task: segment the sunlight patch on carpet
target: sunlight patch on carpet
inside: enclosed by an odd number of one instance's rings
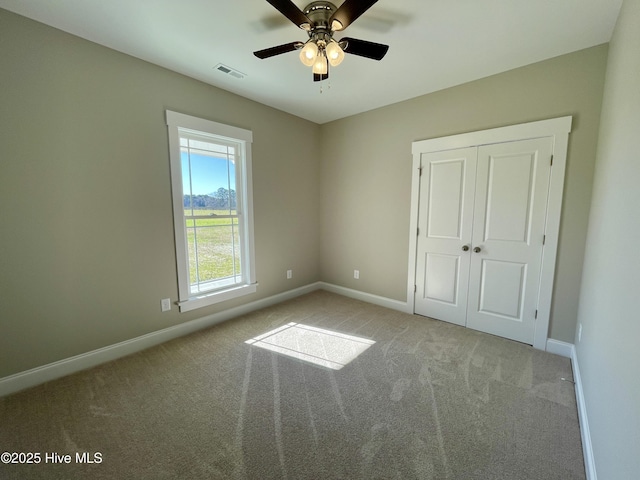
[[[334,331],[291,322],[283,326],[246,341],[245,343],[335,370],[339,370],[349,363],[369,348],[375,341]]]

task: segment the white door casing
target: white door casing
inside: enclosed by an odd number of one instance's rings
[[[571,126],[571,116],[422,141],[413,143],[413,165],[409,271],[407,298],[417,314],[426,304],[431,316],[528,343],[539,349],[546,348],[557,246],[568,136]],[[444,206],[432,219],[428,215],[439,205]],[[552,153],[554,157],[552,169],[548,161]],[[473,182],[468,178],[472,171],[475,176]],[[546,235],[544,250],[541,242]],[[538,139],[527,142],[522,139]]]

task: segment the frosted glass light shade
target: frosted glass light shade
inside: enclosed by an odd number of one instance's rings
[[[321,51],[317,56],[313,64],[313,68],[312,70],[313,74],[326,75],[328,71],[327,59]]]
[[[307,66],[312,66],[316,60],[316,58],[318,55],[318,47],[314,42],[310,40],[303,47],[300,52],[300,59],[303,64]]]
[[[335,67],[339,65],[343,60],[345,55],[342,49],[336,41],[332,40],[326,47],[326,52],[327,58],[330,64]]]

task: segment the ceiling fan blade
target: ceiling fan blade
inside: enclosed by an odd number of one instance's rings
[[[308,17],[290,0],[266,0],[270,4],[286,17],[300,28],[307,30],[309,30],[303,26],[306,25],[311,26],[312,24]]]
[[[261,59],[265,59],[267,58],[296,50],[304,45],[302,42],[297,41],[277,46],[272,47],[254,52],[255,56]]]
[[[343,30],[352,23],[374,4],[378,1],[376,0],[345,0],[345,2],[334,12],[329,21],[329,24],[334,31]],[[334,20],[339,22],[342,28],[335,28]]]
[[[381,60],[386,54],[389,48],[388,45],[381,44],[353,38],[345,37],[340,40],[340,43],[346,42],[346,45],[343,50],[347,53],[364,57],[376,60]]]

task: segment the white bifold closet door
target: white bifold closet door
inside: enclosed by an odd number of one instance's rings
[[[546,218],[552,148],[552,139],[548,137],[422,154],[418,222],[419,229],[417,243],[415,313],[442,320],[529,344],[533,343]]]

